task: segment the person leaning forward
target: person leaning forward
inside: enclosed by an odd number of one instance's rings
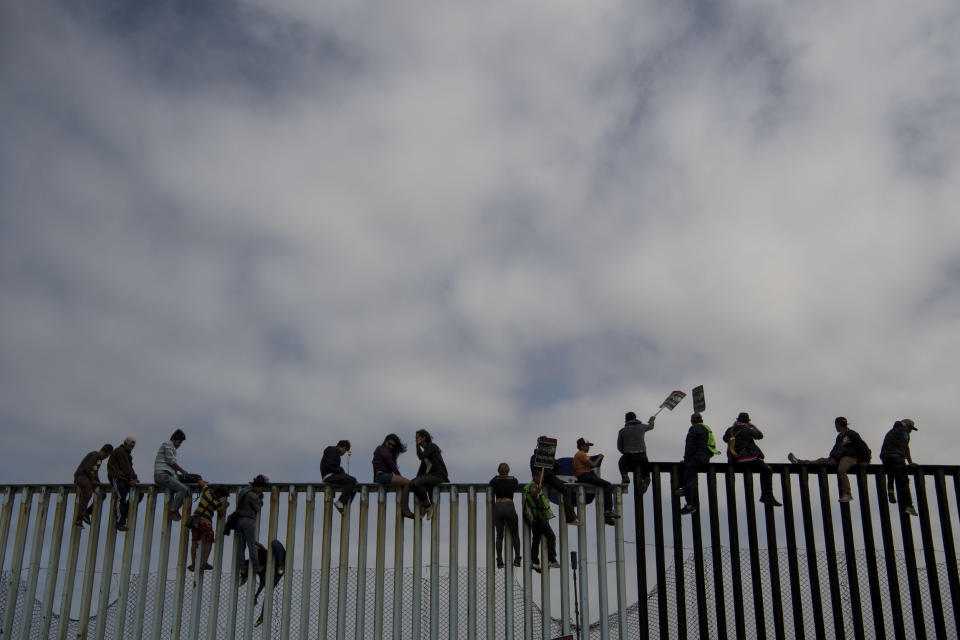
[[[833,447],[827,457],[810,460],[799,459],[791,452],[787,455],[791,463],[798,464],[837,466],[839,492],[839,502],[844,503],[852,501],[852,494],[848,474],[849,470],[859,463],[868,463],[872,454],[869,448],[857,432],[849,428],[848,420],[842,416],[837,416],[835,420],[835,428],[838,434]]]
[[[553,488],[562,498],[566,524],[576,526],[580,524],[574,504],[573,493],[569,485],[558,478],[556,474],[557,464],[555,458],[551,467],[547,468],[538,467],[535,465],[537,458],[536,449],[530,459],[530,468],[532,477],[534,481],[540,481],[542,476],[542,486]]]
[[[918,515],[912,500],[907,473],[907,466],[915,466],[911,456],[909,444],[912,431],[916,431],[917,427],[912,419],[902,419],[896,421],[886,435],[881,448],[880,457],[887,479],[888,498],[890,503],[896,504],[898,497],[902,513],[914,516]]]
[[[629,471],[639,471],[639,491],[644,494],[650,485],[650,471],[645,442],[645,433],[654,429],[655,416],[650,417],[647,424],[640,422],[634,412],[630,411],[625,414],[625,426],[619,430],[617,441],[617,448],[621,455],[618,464],[623,484],[629,484]]]
[[[171,495],[168,505],[168,514],[171,520],[177,521],[181,520],[180,509],[185,497],[189,494],[189,489],[177,479],[176,472],[186,475],[187,471],[177,464],[177,450],[185,440],[185,433],[179,427],[171,436],[169,441],[163,443],[158,450],[154,467],[154,482],[161,487],[170,491]]]
[[[76,510],[75,526],[82,527],[84,523],[91,524],[92,506],[88,506],[95,487],[100,485],[98,472],[103,460],[107,458],[113,450],[113,445],[105,444],[97,451],[92,451],[85,455],[75,472],[74,481],[78,489],[78,494]]]
[[[192,528],[191,563],[188,567],[188,571],[194,571],[197,560],[197,549],[200,542],[205,542],[199,570],[209,570],[214,568],[207,562],[215,540],[212,520],[215,514],[219,514],[223,518],[229,505],[227,488],[222,485],[210,485],[201,480],[202,489],[198,505],[191,517]]]
[[[334,505],[338,512],[342,515],[346,506],[352,503],[356,489],[357,481],[355,477],[348,475],[341,465],[341,457],[349,452],[352,444],[347,440],[341,440],[334,446],[325,447],[320,465],[323,482],[342,486],[341,495]]]
[[[238,586],[244,585],[248,577],[248,568],[245,556],[245,551],[249,552],[250,562],[253,566],[254,573],[258,573],[260,569],[258,562],[256,519],[263,505],[263,494],[270,481],[266,476],[259,474],[253,479],[249,485],[238,492],[236,513],[237,549],[237,564],[240,574]]]
[[[107,462],[107,475],[116,496],[114,515],[116,531],[127,531],[128,505],[128,497],[130,488],[138,483],[138,477],[132,466],[132,451],[137,441],[132,436],[124,439],[122,444],[114,449]]]

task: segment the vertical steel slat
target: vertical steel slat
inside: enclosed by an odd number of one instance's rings
[[[277,559],[274,555],[272,541],[277,539],[279,514],[280,507],[279,502],[279,487],[273,486],[270,490],[270,511],[268,525],[268,532],[266,544],[267,552],[267,560],[265,572],[264,602],[262,608],[262,616],[261,637],[265,639],[272,638],[273,627],[274,581]]]
[[[431,566],[430,570],[431,582],[431,600],[430,604],[431,618],[430,634],[431,640],[438,640],[440,635],[439,560],[440,556],[439,515],[439,507],[432,508],[434,514],[431,521]],[[435,488],[432,493],[433,504],[437,504],[438,499]]]
[[[475,485],[468,488],[468,547],[467,551],[468,557],[468,584],[467,588],[468,594],[467,640],[477,640],[477,624],[478,620],[477,609],[477,583],[476,578],[478,566],[477,561],[477,493]],[[415,583],[415,591],[420,585]],[[413,611],[418,612],[417,607]]]
[[[601,505],[604,505],[606,489],[597,487],[595,491],[596,536],[598,606],[601,638],[609,638],[608,601],[608,595],[606,547],[606,527],[604,511]]]
[[[163,629],[163,617],[165,602],[170,542],[172,522],[170,518],[169,504],[162,509],[161,518],[160,554],[157,571],[157,585],[153,619],[152,640],[160,640]],[[171,497],[167,492],[167,502],[169,503]]]
[[[825,637],[825,626],[815,540],[808,472],[805,466],[801,468],[799,483],[801,494],[801,508],[804,527],[809,584],[815,629],[815,637],[820,638]]]
[[[324,501],[323,522],[322,526],[320,590],[318,596],[318,614],[319,619],[318,628],[318,637],[328,637],[329,581],[331,562],[333,495],[332,487],[329,485],[323,486]]]
[[[616,521],[615,530],[615,560],[617,595],[618,625],[619,636],[620,640],[627,640],[627,602],[623,518],[622,517]],[[624,505],[623,494],[620,486],[615,486],[615,505],[618,513],[623,514]],[[638,592],[638,610],[645,606],[645,600],[642,592]]]
[[[231,587],[228,606],[227,619],[226,639],[233,640],[236,638],[237,619],[238,615],[239,588],[239,579],[240,567],[238,559],[239,547],[239,533],[234,529],[233,536],[233,541],[229,564],[232,569],[232,577],[229,582]],[[237,489],[235,496],[234,504],[239,506],[239,493],[242,487]]]
[[[395,519],[394,526],[395,531],[394,550],[394,563],[393,613],[392,620],[393,638],[400,638],[403,619],[402,614],[403,586],[404,530],[404,518],[402,511],[404,506],[401,501],[402,491],[396,491]],[[432,509],[434,522],[439,520],[439,505],[435,489],[433,495],[433,502],[436,506]]]
[[[87,638],[94,580],[96,576],[96,569],[98,545],[100,535],[103,493],[99,486],[94,492],[92,503],[93,511],[89,533],[88,543],[84,568],[84,577],[81,595],[81,606],[79,614],[78,638]]]
[[[13,508],[19,490],[12,487],[7,487],[6,491],[5,502],[2,511],[0,511],[0,569],[4,566],[5,559]]]
[[[492,489],[488,486],[485,490],[485,542],[486,558],[485,563],[486,607],[486,638],[495,639],[495,613],[496,609],[495,594],[495,579],[496,575],[494,555],[495,540],[492,513],[493,498]],[[522,503],[521,510],[520,525],[525,527],[522,513]],[[525,549],[522,556],[527,560],[528,554]]]
[[[960,575],[958,575],[957,555],[953,535],[950,510],[946,492],[945,477],[943,468],[936,470],[935,483],[941,530],[944,546],[945,560],[950,588],[952,607],[954,618],[954,630],[956,637],[960,638],[960,605],[956,604],[960,601]]]
[[[337,613],[337,639],[345,639],[348,592],[349,562],[351,513],[352,501],[344,506],[344,511],[341,517],[340,544],[338,563],[338,590]]]
[[[125,638],[126,615],[128,609],[130,585],[133,562],[133,555],[136,539],[139,497],[141,491],[138,485],[132,485],[128,491],[127,531],[125,532],[123,550],[121,558],[121,566],[117,607],[117,615],[114,634],[114,638]]]
[[[292,589],[296,540],[298,501],[298,492],[295,485],[288,485],[287,528],[285,540],[286,558],[284,570],[282,594],[283,599],[281,625],[281,640],[289,640],[291,633],[291,613],[293,596]]]
[[[669,638],[669,623],[667,609],[667,595],[665,591],[666,575],[664,544],[664,523],[660,465],[656,464],[653,468],[652,475],[652,483],[654,514],[655,555],[657,582],[658,618],[659,634],[661,638]]]
[[[698,510],[691,515],[691,527],[695,574],[695,588],[697,596],[698,628],[701,639],[708,637],[709,633],[707,618],[705,572],[701,523],[701,513],[704,500],[699,500]]]
[[[937,561],[934,546],[928,501],[925,484],[925,474],[921,469],[917,468],[914,475],[916,485],[917,507],[920,523],[921,534],[931,606],[933,614],[934,624],[937,638],[946,638],[945,620],[942,600],[937,567]]]
[[[754,614],[756,629],[755,633],[757,638],[761,639],[766,638],[766,627],[763,596],[762,578],[760,571],[760,556],[758,540],[759,535],[756,515],[753,473],[745,473],[740,475],[743,481],[745,509],[747,514],[747,526],[749,553]]]
[[[638,628],[641,636],[649,635],[651,631],[649,627],[649,614],[646,599],[648,589],[646,576],[647,570],[645,531],[645,521],[643,507],[643,497],[640,489],[642,469],[638,466],[633,469],[634,514],[635,536],[635,552],[638,601]]]
[[[252,569],[254,564],[254,558],[248,558],[246,567],[248,579],[245,585],[246,597],[244,612],[244,617],[243,638],[246,640],[252,640],[253,632],[255,605],[255,593],[257,578]],[[255,539],[260,540],[261,519],[262,509],[257,513],[254,524]]]
[[[3,627],[0,636],[5,639],[11,636],[20,588],[19,587],[21,578],[23,558],[25,553],[26,539],[29,528],[29,522],[32,510],[33,496],[34,492],[32,488],[28,488],[24,494],[24,499],[21,503],[16,530],[13,554],[11,560],[9,584]]]
[[[144,533],[141,545],[141,557],[139,569],[137,602],[134,619],[135,624],[133,638],[137,640],[141,640],[143,635],[147,589],[149,574],[156,508],[159,493],[156,487],[151,486],[148,490],[146,511],[144,517]]]
[[[796,538],[796,525],[794,516],[791,481],[788,469],[780,475],[784,508],[785,531],[788,557],[788,566],[790,581],[794,638],[798,640],[804,640],[805,636],[800,582],[799,577],[798,548]]]
[[[174,606],[175,604],[172,636],[172,640],[180,640],[183,618],[183,605],[185,590],[187,555],[190,544],[190,529],[185,526],[192,512],[192,490],[186,494],[181,511],[182,517],[180,524],[179,544],[177,552],[175,591]]]
[[[29,640],[36,600],[36,593],[38,584],[40,567],[50,502],[52,493],[49,489],[43,488],[39,499],[37,517],[34,536],[32,543],[27,585],[27,590],[25,594],[25,608],[21,633],[22,640]]]
[[[103,556],[103,565],[94,636],[96,638],[102,638],[106,628],[107,608],[109,603],[109,599],[115,555],[116,541],[115,519],[113,515],[117,509],[116,503],[118,499],[117,493],[111,493],[110,504],[108,515],[107,536]]]
[[[879,581],[877,558],[869,496],[869,484],[864,474],[858,481],[858,496],[860,505],[861,521],[861,528],[863,536],[867,567],[870,597],[875,633],[877,638],[886,638],[884,619],[884,614]],[[877,499],[882,501],[882,493]]]
[[[61,598],[60,622],[57,636],[59,640],[66,640],[69,628],[70,618],[78,559],[80,541],[82,530],[81,526],[72,525],[71,529],[70,544],[68,552],[68,565],[64,587]],[[72,523],[79,514],[79,507],[75,497],[74,504],[75,514]]]
[[[531,609],[528,605],[532,597],[532,577],[531,570],[532,562],[530,556],[532,552],[532,532],[524,517],[523,524],[521,545],[524,550],[522,566],[522,577],[523,625],[525,638],[532,638],[532,622],[528,623],[528,619],[532,620],[532,615],[526,613]],[[514,575],[512,563],[505,563],[504,575],[505,613],[505,639],[510,640],[514,639],[515,621]],[[513,543],[508,529],[504,533],[506,542]]]
[[[718,499],[718,488],[715,468],[710,468],[707,475],[709,506],[709,513],[714,589],[714,596],[716,623],[716,639],[721,640],[726,640],[727,636],[725,604],[725,593],[723,575]],[[643,608],[643,592],[640,592],[640,608]]]
[[[854,637],[858,640],[864,640],[864,627],[862,618],[859,579],[859,573],[856,560],[856,549],[851,518],[851,503],[840,503],[840,510],[845,559],[847,567],[848,595],[850,600],[849,613],[852,619],[854,631]],[[863,482],[858,481],[858,485]]]
[[[891,616],[896,640],[905,640],[906,636],[898,573],[898,567],[892,532],[892,525],[887,502],[883,497],[886,493],[883,474],[877,474],[875,478],[878,497],[878,509],[880,520],[881,539],[884,550],[884,557]]]
[[[378,489],[377,537],[376,546],[375,583],[374,622],[374,637],[380,640],[383,636],[384,596],[385,564],[385,540],[386,516],[385,489],[381,485]]]
[[[897,509],[900,521],[904,556],[907,567],[907,574],[911,605],[911,613],[914,624],[915,639],[926,639],[926,629],[923,612],[917,562],[911,520],[912,516],[906,515]]]
[[[578,575],[579,579],[581,620],[579,624],[584,637],[589,637],[590,624],[589,603],[589,582],[586,523],[586,508],[585,489],[583,485],[577,485],[577,494],[578,514],[580,514],[581,524],[578,528]],[[545,559],[541,558],[541,562],[543,565]],[[593,500],[597,502],[598,495]],[[600,509],[599,503],[595,508]]]
[[[66,513],[67,491],[66,487],[62,486],[57,489],[57,504],[54,517],[54,523],[50,543],[46,583],[44,591],[41,620],[40,638],[49,638],[49,633],[52,620],[53,603],[55,590],[59,575],[59,566],[62,547],[63,531]]]
[[[785,636],[780,575],[779,556],[774,507],[764,503],[764,516],[766,527],[766,538],[768,557],[770,581],[770,590],[775,636],[779,640],[784,640]],[[773,479],[770,480],[772,490]]]
[[[205,573],[202,569],[203,563],[207,548],[210,544],[205,540],[201,540],[198,546],[197,552],[194,562],[194,571],[192,572],[192,586],[190,618],[188,622],[188,636],[190,640],[199,640],[200,618],[200,610],[202,603],[202,596]],[[212,613],[215,609],[211,609],[211,614],[209,617],[214,618],[219,616]]]
[[[737,514],[735,480],[732,466],[728,465],[725,474],[726,503],[728,519],[728,533],[730,548],[731,579],[734,607],[735,630],[737,639],[742,640],[746,639],[745,624],[745,607],[742,580],[742,569],[740,553],[739,530],[739,520]]]
[[[367,574],[367,549],[369,501],[369,494],[368,487],[364,486],[360,488],[358,527],[359,531],[357,549],[357,585],[355,639],[365,639],[365,616],[367,596],[366,582]]]
[[[312,568],[314,539],[315,513],[315,487],[311,485],[306,488],[304,522],[303,563],[300,594],[300,622],[298,638],[304,638],[311,637],[309,630],[311,607]],[[361,526],[361,537],[365,541],[366,530]],[[365,508],[361,506],[361,518],[365,517]],[[364,492],[363,498],[367,497]]]
[[[542,569],[540,577],[541,587],[541,601],[540,605],[541,621],[541,637],[545,640],[549,640],[554,637],[552,633],[551,624],[551,617],[550,586],[551,582],[550,575],[551,570],[546,560],[549,556],[547,546],[548,546],[545,537],[541,539],[541,549]],[[505,561],[505,564],[512,564]]]
[[[423,541],[423,517],[417,513],[413,521],[412,580],[413,584],[412,603],[412,619],[411,623],[412,633],[412,638],[422,638],[422,587]]]
[[[675,577],[675,599],[677,622],[677,637],[681,640],[687,639],[687,625],[685,587],[685,571],[683,550],[682,525],[679,498],[675,491],[671,497],[672,524]],[[683,480],[680,474],[681,468],[673,464],[672,475],[674,479],[670,484],[677,485]],[[685,496],[688,503],[692,500],[693,496]]]
[[[839,577],[835,559],[837,556],[828,482],[825,468],[821,467],[818,474],[822,520],[824,535],[824,544],[828,560],[827,565],[833,613],[835,636],[840,639],[845,638],[845,628],[843,616],[842,596],[839,584]]]
[[[458,609],[459,603],[459,566],[458,562],[459,550],[458,526],[459,522],[459,502],[458,489],[455,485],[450,487],[449,500],[449,537],[449,569],[448,636],[452,640],[457,640],[459,629]]]
[[[560,584],[561,632],[564,636],[571,634],[570,621],[570,582],[571,571],[569,551],[568,528],[564,506],[564,497],[562,493],[558,495],[558,511],[559,515],[557,520],[558,534],[558,549],[561,575]],[[520,517],[523,518],[523,506],[521,501]],[[527,556],[527,550],[523,550],[523,555]]]

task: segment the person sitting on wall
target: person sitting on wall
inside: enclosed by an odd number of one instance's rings
[[[375,483],[385,486],[399,487],[401,491],[400,503],[403,516],[409,518],[415,517],[408,505],[409,501],[410,481],[400,474],[397,464],[398,456],[408,449],[396,434],[391,433],[386,436],[382,444],[375,449],[372,462],[373,468],[373,479]]]
[[[207,562],[215,540],[212,521],[214,514],[219,514],[223,518],[229,505],[227,488],[221,485],[210,485],[201,480],[202,489],[197,509],[193,513],[190,518],[190,527],[193,531],[191,549],[191,563],[188,567],[188,571],[193,571],[196,564],[197,549],[200,542],[205,542],[200,570],[209,570],[214,568]]]
[[[788,459],[795,464],[822,465],[837,466],[839,492],[839,502],[844,503],[852,501],[852,493],[848,474],[849,470],[859,463],[865,464],[869,462],[871,455],[870,449],[858,433],[850,428],[848,421],[844,416],[835,417],[835,428],[838,434],[833,447],[827,457],[811,460],[800,460],[792,452],[788,453]]]
[[[105,444],[97,451],[92,451],[85,455],[75,472],[74,481],[78,489],[78,495],[76,503],[76,517],[74,521],[74,525],[82,528],[84,523],[90,524],[93,510],[89,504],[95,487],[100,485],[98,472],[103,460],[109,456],[113,450],[113,445]]]
[[[449,482],[447,470],[439,447],[433,442],[431,434],[426,429],[420,429],[415,433],[416,453],[421,462],[416,477],[410,482],[410,488],[418,499],[423,513],[428,521],[434,515],[435,509],[430,496],[433,488],[439,484]]]
[[[338,500],[333,503],[338,512],[342,515],[346,506],[351,504],[355,494],[357,482],[356,478],[347,474],[341,465],[341,457],[349,453],[351,446],[350,440],[341,440],[334,446],[325,447],[320,465],[323,482],[330,484],[339,485],[343,487]]]
[[[604,513],[606,524],[615,525],[615,519],[619,517],[613,506],[613,492],[611,483],[601,478],[593,470],[601,465],[604,455],[600,454],[592,459],[588,454],[590,448],[594,444],[581,437],[575,442],[578,450],[573,459],[574,473],[579,483],[592,485],[603,489]]]

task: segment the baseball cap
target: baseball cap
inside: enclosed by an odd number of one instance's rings
[[[586,440],[582,437],[580,437],[576,442],[576,444],[578,448],[584,445],[591,446],[593,446],[593,443]]]

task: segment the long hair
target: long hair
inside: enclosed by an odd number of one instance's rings
[[[391,433],[386,436],[383,442],[384,446],[391,442],[397,443],[395,447],[390,449],[394,459],[396,459],[399,455],[407,450],[407,446],[401,441],[398,435]]]
[[[426,444],[432,443],[432,436],[428,431],[424,429],[419,429],[421,430],[416,431],[415,436],[423,439]]]

